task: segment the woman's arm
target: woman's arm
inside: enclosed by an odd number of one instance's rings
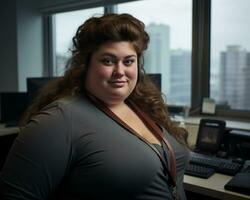
[[[63,113],[60,109],[55,109],[43,112],[38,115],[22,130],[12,146],[0,177],[0,199],[3,200],[44,200],[54,195],[59,185],[68,169],[71,155],[71,134],[67,124],[70,124],[66,120]]]

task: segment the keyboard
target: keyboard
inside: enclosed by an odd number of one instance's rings
[[[208,178],[215,173],[215,170],[211,168],[199,165],[189,163],[187,167],[186,166],[185,174],[198,177],[207,179]]]
[[[193,152],[191,152],[190,160],[190,164],[194,164],[203,166],[214,169],[215,171],[215,172],[224,174],[229,175],[235,175],[241,168],[242,166],[243,165],[238,163],[232,162],[232,160],[215,157],[205,155]]]

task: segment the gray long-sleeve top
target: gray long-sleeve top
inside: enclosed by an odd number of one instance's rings
[[[71,97],[62,99],[51,104],[44,109],[37,115],[32,120],[21,132],[14,143],[3,169],[0,179],[0,200],[44,200],[48,199],[87,200],[114,199],[125,200],[165,200],[172,199],[169,189],[168,182],[169,177],[164,172],[162,163],[158,156],[149,146],[112,119],[99,109],[94,103],[84,96],[79,97]],[[182,200],[186,199],[183,188],[183,179],[184,171],[188,158],[188,151],[181,145],[163,128],[164,134],[172,145],[176,156],[177,172],[177,188]]]

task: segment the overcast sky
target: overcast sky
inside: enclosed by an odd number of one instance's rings
[[[191,35],[192,29],[191,25],[192,21],[192,0],[145,0],[143,1],[133,2],[120,4],[118,7],[118,12],[122,13],[126,12],[131,14],[143,21],[146,25],[152,22],[165,24],[170,26],[170,47],[173,48],[191,49]],[[212,3],[212,25],[211,27],[212,31],[211,38],[212,54],[219,55],[220,51],[225,50],[226,45],[240,45],[250,51],[250,0],[214,0]],[[77,27],[84,22],[84,20],[91,16],[101,14],[103,13],[103,8],[95,8],[91,9],[71,12],[66,14],[62,13],[56,15],[56,23],[57,51],[61,53],[66,52],[70,45],[72,37],[75,33]]]

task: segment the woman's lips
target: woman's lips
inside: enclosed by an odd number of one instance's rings
[[[113,80],[108,82],[114,87],[118,87],[116,88],[123,87],[127,82],[128,81],[121,80]]]

